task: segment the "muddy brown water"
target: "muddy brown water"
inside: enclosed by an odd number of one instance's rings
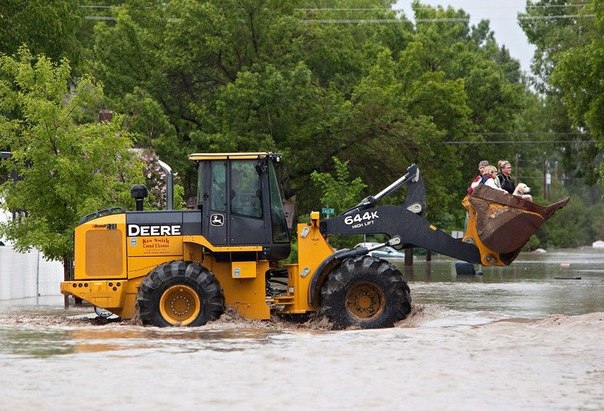
[[[412,268],[395,261],[408,278],[414,303],[411,315],[391,329],[330,331],[328,324],[319,316],[298,323],[275,318],[270,321],[246,321],[229,312],[217,321],[200,328],[166,329],[139,326],[135,321],[113,322],[98,321],[90,307],[64,308],[62,296],[0,302],[0,409],[99,410],[239,409],[243,410],[440,409],[604,409],[604,250],[588,248],[577,250],[561,250],[542,254],[522,253],[512,266],[503,268],[481,267],[482,276],[456,277],[453,260],[438,256],[428,263],[417,257]]]

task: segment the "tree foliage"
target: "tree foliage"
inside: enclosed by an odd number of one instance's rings
[[[41,49],[55,59],[70,55],[70,49],[82,54],[77,72],[87,73],[90,85],[103,85],[106,107],[118,114],[115,127],[127,129],[137,149],[150,150],[178,171],[187,198],[194,195],[195,171],[186,158],[190,152],[268,150],[281,152],[288,165],[287,194],[296,196],[299,210],[305,212],[320,206],[323,193],[308,188],[313,186],[312,173],[331,175],[338,172],[337,157],[353,181],[362,176],[365,186],[356,201],[385,187],[403,174],[411,163],[417,163],[425,179],[428,198],[428,218],[436,224],[458,229],[466,215],[460,203],[479,160],[508,159],[524,171],[518,177],[543,179],[544,161],[559,161],[562,176],[588,177],[594,150],[589,133],[577,133],[579,125],[591,131],[599,117],[595,76],[599,68],[596,42],[581,61],[586,78],[565,82],[575,64],[570,47],[590,47],[583,34],[586,19],[570,20],[528,19],[520,20],[530,40],[539,46],[535,69],[549,94],[536,94],[506,47],[499,46],[487,20],[471,26],[466,11],[413,3],[415,22],[391,9],[394,0],[221,0],[195,1],[101,0],[93,5],[114,6],[108,9],[77,8],[76,20],[86,13],[87,21],[64,20],[65,38],[57,41],[58,53]],[[528,17],[550,16],[550,10],[539,6],[566,2],[546,0],[526,3]],[[573,133],[571,142],[552,143],[561,133]],[[571,96],[585,86],[591,90],[575,102]],[[12,105],[10,119],[22,118],[21,108]],[[70,2],[56,0],[47,3],[47,11]],[[68,44],[76,30],[80,43],[72,48]],[[402,192],[385,201],[402,202]],[[526,145],[527,137],[543,144]],[[98,21],[88,14],[103,13]],[[590,0],[587,4],[599,5],[602,0]],[[14,15],[17,3],[9,2]],[[29,27],[36,23],[23,19]]]
[[[13,241],[17,250],[26,250],[33,247],[41,250],[48,259],[68,261],[73,251],[73,229],[84,215],[109,206],[129,204],[129,187],[142,169],[129,150],[131,142],[127,134],[122,131],[120,117],[114,117],[112,121],[98,121],[97,116],[104,103],[102,88],[89,77],[84,77],[72,84],[70,65],[65,60],[58,64],[45,57],[33,57],[27,49],[21,48],[16,58],[0,56],[0,133],[3,145],[10,148],[12,157],[8,164],[11,173],[17,177],[2,184],[2,197],[6,199],[6,207],[19,216],[2,227],[2,235]]]
[[[566,141],[557,145],[565,173],[571,177],[584,179],[586,183],[593,184],[597,176],[596,170],[601,162],[595,142],[602,146],[604,125],[601,114],[604,109],[602,98],[601,71],[604,66],[604,54],[602,50],[603,17],[602,10],[604,3],[600,0],[590,0],[583,2],[549,0],[527,1],[526,13],[522,14],[519,21],[530,42],[537,47],[532,67],[534,72],[538,77],[537,88],[546,95],[544,99],[546,116],[544,123],[553,134],[552,139],[562,135]]]
[[[333,157],[334,167],[335,167],[334,176],[330,173],[321,173],[314,171],[311,175],[311,179],[319,188],[323,194],[320,200],[321,207],[333,208],[336,215],[340,214],[356,205],[360,202],[362,192],[366,186],[360,177],[352,179],[348,167],[348,161],[342,162],[337,157]],[[334,238],[330,241],[332,246],[336,248],[352,247],[361,240],[357,238]]]
[[[320,190],[323,194],[320,201],[323,206],[334,208],[336,214],[339,214],[359,203],[359,198],[363,190],[366,186],[360,177],[353,179],[350,178],[350,174],[348,168],[348,161],[344,162],[340,161],[337,157],[333,158],[335,169],[335,177],[329,173],[320,173],[315,171],[310,175],[313,182],[319,186]]]
[[[0,52],[9,55],[16,53],[22,45],[26,45],[33,55],[44,55],[53,60],[58,61],[66,57],[74,64],[79,64],[83,47],[80,36],[84,21],[84,14],[79,0],[31,0],[27,1],[15,0],[3,0],[0,4]]]
[[[604,69],[604,2],[595,0],[585,5],[576,24],[581,27],[581,41],[560,52],[557,60],[557,64],[552,73],[551,82],[560,92],[562,101],[568,109],[570,116],[578,127],[587,127],[599,141],[604,142],[604,87],[602,83],[602,73]]]
[[[289,192],[296,192],[302,209],[309,209],[319,198],[305,189],[312,171],[326,172],[333,169],[332,156],[348,160],[352,175],[364,175],[370,190],[382,187],[401,175],[409,164],[416,161],[429,178],[429,200],[434,210],[459,208],[458,219],[464,218],[459,202],[468,178],[475,169],[477,150],[462,143],[485,140],[486,132],[513,132],[519,112],[528,93],[520,78],[518,63],[497,45],[486,21],[470,28],[467,14],[461,10],[434,8],[414,4],[416,18],[424,20],[446,19],[445,23],[421,23],[414,27],[407,19],[388,10],[393,2],[370,0],[362,1],[308,2],[252,0],[199,2],[183,0],[153,3],[131,0],[115,11],[115,22],[97,25],[92,70],[103,81],[117,111],[133,115],[126,122],[138,136],[137,146],[154,146],[160,156],[184,171],[187,151],[276,150],[283,152],[290,166]],[[478,149],[480,157],[492,157],[500,149]],[[192,190],[192,174],[182,173],[187,190]],[[442,178],[442,170],[447,170],[447,179]]]

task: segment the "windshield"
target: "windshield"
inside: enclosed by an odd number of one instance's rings
[[[288,243],[290,240],[283,205],[283,198],[275,169],[272,161],[268,161],[270,203],[271,211],[272,232],[273,242],[276,243]]]

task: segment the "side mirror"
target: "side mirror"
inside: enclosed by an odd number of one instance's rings
[[[265,174],[267,171],[267,166],[265,161],[261,160],[259,160],[256,165],[255,168],[258,174]]]

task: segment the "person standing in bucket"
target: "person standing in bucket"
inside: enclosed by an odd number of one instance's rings
[[[508,192],[499,186],[498,177],[498,172],[496,167],[488,165],[490,166],[485,167],[483,178],[479,184],[484,184],[490,187],[507,193]]]
[[[487,160],[483,160],[479,162],[478,167],[479,174],[476,176],[470,185],[467,190],[467,195],[471,195],[473,191],[480,183],[483,177],[485,167],[489,166],[489,162]]]
[[[509,193],[509,194],[513,194],[515,188],[515,184],[512,178],[511,174],[512,168],[510,162],[506,160],[500,160],[498,163],[498,167],[499,171],[497,177],[499,182],[499,186]]]

